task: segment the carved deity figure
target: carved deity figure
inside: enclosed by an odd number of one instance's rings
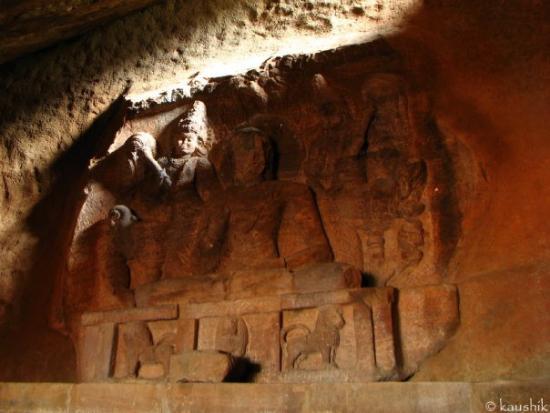
[[[170,156],[159,158],[159,164],[171,178],[173,191],[177,191],[187,187],[195,181],[195,177],[202,172],[203,175],[212,175],[212,167],[207,157],[212,138],[209,129],[205,103],[199,101],[195,101],[190,109],[178,122],[175,129],[170,137]]]
[[[219,271],[228,271],[246,268],[271,267],[283,267],[293,268],[312,262],[331,261],[332,254],[323,230],[316,204],[311,192],[306,185],[275,180],[277,168],[277,154],[270,139],[254,128],[236,135],[229,143],[228,153],[232,161],[227,167],[232,170],[224,176],[232,176],[232,181],[227,184],[224,196],[229,215],[226,237]]]
[[[170,195],[171,220],[165,234],[165,251],[162,272],[162,278],[175,278],[211,272],[216,266],[227,219],[227,211],[216,200],[212,199],[212,194],[220,191],[217,178],[212,166],[207,157],[209,147],[213,139],[209,130],[205,104],[196,100],[191,109],[179,120],[171,137],[171,157],[159,159],[160,164],[165,168],[173,183]]]

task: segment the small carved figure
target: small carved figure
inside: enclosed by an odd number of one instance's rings
[[[176,333],[165,333],[156,344],[147,347],[139,354],[139,362],[140,366],[153,365],[162,365],[162,377],[167,375],[169,371],[170,357],[175,353],[176,343]]]
[[[116,205],[110,210],[109,215],[110,225],[113,227],[124,228],[128,228],[130,225],[139,220],[135,212],[128,207],[124,205]]]
[[[231,354],[236,357],[241,357],[245,355],[248,342],[248,330],[246,324],[242,318],[232,317],[234,318],[228,318],[223,320],[218,324],[216,332],[216,350],[222,351]]]
[[[135,212],[125,205],[115,205],[109,212],[109,223],[113,237],[113,244],[117,253],[121,254],[126,261],[133,258],[134,254],[134,244],[131,229],[132,225],[141,220],[140,219]]]
[[[398,243],[401,254],[403,270],[416,265],[422,260],[423,256],[422,248],[424,244],[424,230],[421,221],[417,220],[413,220],[411,221],[405,221],[401,226],[398,232]]]
[[[295,324],[283,329],[280,337],[281,345],[286,353],[288,364],[294,369],[299,369],[302,361],[309,355],[315,353],[320,353],[324,364],[331,367],[338,367],[335,360],[336,356],[336,351],[340,343],[340,335],[339,331],[346,324],[340,308],[335,306],[327,306],[319,308],[318,317],[313,331],[303,324]],[[297,337],[288,337],[293,330],[302,330],[304,334]]]
[[[134,298],[132,290],[130,289],[131,279],[130,269],[128,263],[135,254],[135,246],[132,226],[140,220],[136,213],[126,205],[116,205],[109,212],[107,219],[98,226],[99,233],[94,248],[95,261],[93,265],[97,289],[95,300],[95,305],[107,308],[116,308],[134,306]]]
[[[116,343],[117,347],[116,351],[113,374],[114,378],[129,378],[136,377],[143,355],[153,346],[153,341],[151,333],[148,328],[146,323],[142,321],[135,321],[118,325],[118,337]]]

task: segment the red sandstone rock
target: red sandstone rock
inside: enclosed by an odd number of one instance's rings
[[[456,287],[451,285],[434,286],[399,290],[397,303],[398,317],[398,326],[401,358],[403,363],[401,372],[406,376],[412,375],[425,358],[438,352],[445,344],[447,340],[454,332],[459,322],[458,296]]]

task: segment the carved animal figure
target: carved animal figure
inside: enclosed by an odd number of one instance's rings
[[[297,324],[289,326],[281,331],[281,345],[286,353],[288,362],[293,369],[299,369],[301,362],[311,354],[317,353],[321,354],[323,363],[332,367],[338,367],[335,361],[336,351],[340,343],[339,331],[345,324],[340,308],[335,306],[327,306],[319,308],[318,317],[313,331],[303,324]],[[295,330],[301,330],[306,334],[296,337],[289,337],[289,333]]]
[[[245,322],[242,318],[227,318],[220,322],[217,327],[216,334],[216,350],[229,353],[236,357],[241,357],[245,355],[248,342],[248,329]]]
[[[115,205],[109,212],[109,222],[111,227],[126,228],[133,224],[134,222],[139,221],[138,216],[128,207],[124,205]]]
[[[134,247],[132,237],[130,231],[132,225],[141,220],[134,211],[125,205],[115,205],[109,212],[109,224],[113,232],[114,244],[116,248],[124,257],[126,259],[132,258],[134,251]]]

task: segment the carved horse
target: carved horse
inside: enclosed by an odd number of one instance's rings
[[[345,324],[340,308],[335,306],[327,306],[319,308],[319,314],[313,331],[303,324],[295,324],[283,329],[280,337],[281,345],[286,353],[288,362],[293,369],[299,369],[301,363],[309,354],[320,353],[324,364],[333,367],[338,367],[335,361],[336,351],[340,343],[339,331]],[[298,336],[289,337],[290,332],[300,330],[304,333]]]

